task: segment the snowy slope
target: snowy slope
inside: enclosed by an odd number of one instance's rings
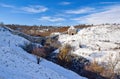
[[[0,27],[0,79],[87,79],[85,78],[80,76],[71,71],[65,69],[51,62],[47,61],[43,59],[42,60],[40,63],[40,65],[36,64],[36,57],[30,54],[29,54],[23,50],[23,49],[18,46],[23,45],[24,45],[25,42],[30,42],[21,37],[14,35],[13,35],[8,31],[5,29]]]
[[[96,26],[95,26],[87,28],[82,29],[75,35],[73,35],[63,34],[59,36],[59,41],[63,44],[67,43],[74,47],[73,53],[79,55],[80,55],[92,61],[95,60],[101,62],[105,61],[106,59],[107,58],[112,55],[114,56],[118,54],[119,51],[120,53],[120,25],[98,25]]]

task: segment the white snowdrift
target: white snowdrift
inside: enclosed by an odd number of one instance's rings
[[[96,60],[100,62],[105,62],[106,58],[107,58],[111,55],[115,56],[116,55],[120,52],[120,25],[97,25],[99,26],[95,26],[87,28],[82,29],[75,35],[71,35],[65,34],[59,35],[59,41],[63,44],[67,43],[74,47],[74,49],[73,53],[79,55],[80,55],[92,61],[95,59]]]

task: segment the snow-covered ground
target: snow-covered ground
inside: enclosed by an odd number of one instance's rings
[[[82,29],[80,30],[79,31],[77,34],[73,35],[63,34],[59,35],[59,40],[62,44],[66,44],[67,43],[74,47],[73,53],[84,57],[92,61],[95,60],[99,62],[106,62],[108,57],[108,60],[110,55],[112,59],[113,58],[120,52],[120,25],[97,25],[92,27]],[[120,58],[119,56],[118,58]]]
[[[44,59],[41,60],[40,64],[36,64],[36,57],[30,54],[29,54],[20,47],[20,46],[24,45],[25,42],[30,42],[25,39],[16,35],[11,34],[9,31],[1,27],[0,28],[0,79],[87,79],[85,78],[80,76],[73,72],[69,70],[67,70],[55,64]]]

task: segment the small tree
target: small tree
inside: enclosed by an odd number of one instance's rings
[[[116,51],[117,54],[113,54],[109,55],[107,59],[106,58],[107,62],[106,67],[109,71],[107,74],[107,77],[110,78],[115,78],[115,74],[120,75],[120,66],[118,66],[120,63],[120,52],[117,53]],[[106,74],[105,72],[104,76]]]
[[[115,53],[113,57],[113,54],[109,55],[108,60],[107,58],[108,64],[107,62],[108,67],[114,71],[118,63],[120,63],[120,52],[116,54]]]

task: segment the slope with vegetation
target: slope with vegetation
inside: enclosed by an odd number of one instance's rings
[[[29,41],[23,38],[16,35],[11,34],[8,30],[2,27],[0,27],[0,37],[1,35],[0,40],[0,79],[75,79],[73,78],[78,79],[87,79],[85,78],[80,76],[71,71],[65,69],[57,65],[52,63],[52,62],[47,61],[44,59],[42,59],[40,64],[37,64],[36,61],[36,56],[30,54],[25,51],[21,48],[22,45],[23,47],[26,42],[29,43]]]
[[[117,76],[120,75],[120,66],[119,68],[120,62],[120,25],[116,25],[110,24],[112,25],[97,25],[95,26],[82,29],[75,35],[73,35],[63,34],[59,36],[59,40],[63,45],[67,43],[68,44],[70,44],[73,49],[72,52],[72,54],[76,54],[76,55],[85,57],[86,59],[90,60],[91,64],[91,66],[87,66],[86,69],[99,74],[108,78],[112,78]]]

